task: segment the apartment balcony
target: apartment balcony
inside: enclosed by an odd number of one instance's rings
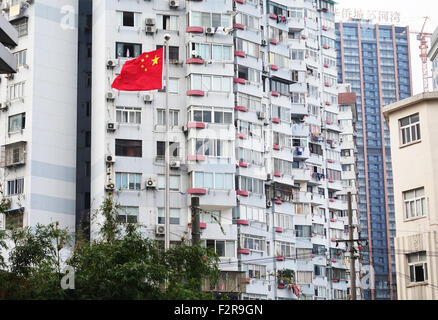
[[[200,201],[200,207],[204,206],[220,208],[232,208],[236,206],[236,191],[232,190],[221,190],[200,188],[191,188],[187,190],[189,195],[199,197]],[[190,196],[187,199],[187,205],[190,206],[191,204]]]
[[[308,107],[304,104],[292,104],[291,110],[291,114],[294,115],[302,116],[306,116],[309,114],[308,109]]]
[[[326,198],[324,196],[317,193],[310,193],[311,197],[310,198],[310,202],[312,205],[321,206],[325,205],[326,203]]]
[[[347,202],[345,201],[332,198],[330,198],[329,201],[328,205],[329,209],[340,210],[346,210],[348,209]]]
[[[310,158],[310,152],[308,147],[303,147],[297,146],[299,147],[295,147],[294,154],[293,152],[294,160],[306,160]]]
[[[245,272],[237,271],[222,271],[216,284],[211,283],[208,279],[203,282],[202,291],[207,292],[221,293],[231,295],[235,295],[237,299],[239,294],[246,291],[247,282],[245,276]]]
[[[292,169],[292,174],[294,178],[294,181],[299,182],[306,182],[310,180],[311,178],[311,171],[306,168],[298,168],[296,169]]]
[[[300,18],[288,18],[288,26],[289,30],[296,32],[299,31],[297,32],[304,30],[305,26],[305,23],[304,18],[298,19]]]
[[[18,142],[2,146],[1,151],[0,168],[12,168],[21,166],[26,164],[26,150],[27,142],[23,141]]]
[[[321,167],[323,164],[323,156],[317,154],[311,153],[310,152],[310,156],[308,161],[311,162],[311,163]]]
[[[342,181],[341,180],[337,180],[327,179],[328,183],[327,182],[327,187],[332,190],[338,191],[342,191],[343,189]]]
[[[3,15],[0,15],[0,74],[9,74],[17,72],[17,63],[16,59],[6,47],[12,48],[17,46],[18,42],[18,32],[9,22]]]
[[[295,137],[307,137],[309,134],[309,126],[304,124],[298,124],[296,123],[292,125],[292,135]]]

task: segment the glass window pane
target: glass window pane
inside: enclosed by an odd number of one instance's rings
[[[223,190],[224,188],[224,177],[225,175],[220,173],[216,173],[215,176],[215,189]]]
[[[214,188],[213,181],[213,173],[204,173],[204,188],[208,188],[212,189]]]
[[[234,257],[235,255],[236,250],[235,247],[235,242],[233,241],[226,241],[226,257]]]

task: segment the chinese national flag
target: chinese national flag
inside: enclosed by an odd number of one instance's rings
[[[160,49],[150,52],[143,53],[137,58],[126,62],[123,66],[120,74],[114,81],[111,86],[114,89],[122,91],[149,91],[163,88],[163,54],[164,52],[162,47]]]

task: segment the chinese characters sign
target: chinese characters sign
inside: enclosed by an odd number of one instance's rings
[[[372,23],[378,23],[397,24],[401,22],[401,16],[400,12],[390,11],[369,10],[346,8],[342,8],[336,7],[335,10],[336,19],[342,21],[348,21],[351,19],[358,19],[371,20]]]

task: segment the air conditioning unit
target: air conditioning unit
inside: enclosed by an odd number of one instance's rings
[[[272,206],[272,201],[271,200],[267,200],[266,204],[267,208],[271,208]]]
[[[272,179],[272,177],[270,173],[268,173],[267,176],[267,181],[271,181]]]
[[[179,5],[179,0],[169,0],[169,6],[173,8],[176,7],[180,6]]]
[[[146,188],[156,188],[158,184],[158,182],[157,177],[153,176],[155,177],[149,177],[146,181]]]
[[[165,235],[165,225],[157,225],[155,231],[156,235]]]
[[[269,67],[268,66],[264,66],[263,68],[263,72],[268,73],[269,71]]]
[[[181,162],[179,161],[174,161],[170,162],[170,168],[177,169],[179,169],[181,166]]]
[[[108,183],[105,187],[106,190],[109,191],[113,191],[115,190],[115,186],[114,183]]]
[[[262,112],[258,111],[257,114],[258,119],[260,120],[264,120],[265,118],[265,114]]]
[[[145,31],[147,33],[155,33],[157,29],[155,26],[146,26]]]
[[[153,100],[153,96],[150,94],[145,94],[144,97],[144,102],[147,103],[151,103]]]
[[[116,124],[112,122],[108,122],[107,125],[107,130],[110,131],[115,131],[116,129]]]
[[[215,28],[208,27],[207,29],[206,27],[206,34],[210,35],[214,35],[215,33]]]
[[[195,50],[193,50],[192,53],[191,52],[193,58],[198,58],[199,56],[197,51]]]
[[[156,20],[153,18],[146,18],[145,21],[145,25],[148,26],[154,26],[156,24]]]
[[[262,45],[263,46],[267,46],[267,40],[262,40],[261,46]]]
[[[0,103],[0,110],[3,111],[7,111],[10,105],[10,102],[6,102],[4,103]]]
[[[108,91],[106,94],[107,101],[108,100],[114,100],[116,96],[115,92],[111,91]]]
[[[118,67],[118,60],[115,59],[111,59],[107,61],[107,67],[112,68],[116,67],[117,65]]]
[[[8,80],[13,80],[14,78],[14,74],[10,73],[12,74],[7,74],[6,77]]]
[[[115,157],[112,155],[107,155],[106,158],[106,162],[109,163],[115,163]]]

